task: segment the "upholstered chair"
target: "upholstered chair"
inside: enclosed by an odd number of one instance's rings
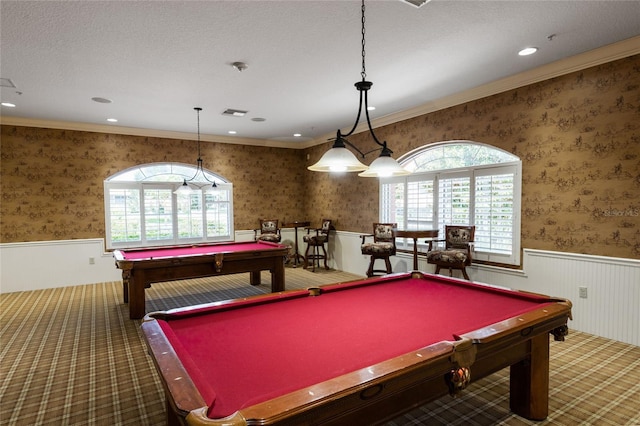
[[[470,280],[465,267],[471,265],[472,259],[472,250],[475,234],[475,226],[457,226],[447,225],[445,228],[445,240],[437,240],[444,243],[444,248],[431,250],[427,254],[427,263],[436,265],[435,273],[439,275],[441,268],[449,269],[449,275],[452,276],[452,269],[460,270],[465,279]]]
[[[281,242],[281,234],[279,226],[279,221],[276,219],[260,219],[260,228],[254,230],[255,241],[267,241],[277,243]]]
[[[333,228],[331,219],[323,219],[321,228],[307,228],[307,234],[303,236],[303,240],[307,245],[305,253],[304,268],[306,269],[309,265],[309,261],[311,261],[312,270],[315,272],[316,264],[320,267],[320,260],[323,260],[325,269],[329,269],[327,261],[328,257],[327,251],[325,247],[328,244],[330,232]],[[319,253],[321,249],[323,253]]]
[[[377,273],[387,274],[392,273],[392,267],[390,261],[390,256],[396,255],[396,243],[397,223],[373,223],[373,234],[361,235],[362,239],[361,252],[365,255],[370,255],[370,262],[367,274],[368,277],[372,277]],[[379,259],[385,261],[385,270],[374,270],[375,261]],[[367,242],[366,239],[373,237],[373,241]]]

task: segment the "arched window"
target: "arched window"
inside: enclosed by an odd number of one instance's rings
[[[234,240],[233,217],[233,185],[221,176],[205,170],[198,172],[196,167],[177,163],[153,163],[133,167],[114,174],[104,181],[106,237],[107,248],[139,247],[190,243]],[[186,194],[176,192],[186,179],[193,191]]]
[[[519,265],[520,259],[521,160],[516,156],[488,145],[470,141],[452,141],[424,146],[397,159],[402,166],[413,172],[407,177],[380,179],[380,221],[398,223],[399,228],[408,230],[427,229],[438,229],[444,236],[444,226],[449,224],[472,225],[476,226],[475,250],[474,259],[492,262]],[[413,243],[405,240],[404,245]]]

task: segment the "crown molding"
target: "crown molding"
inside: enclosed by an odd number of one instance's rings
[[[640,54],[640,35],[628,39],[561,60],[518,74],[423,104],[417,107],[380,117],[371,121],[373,128],[385,126],[409,119],[525,86],[638,54]],[[71,130],[150,137],[190,140],[197,140],[197,134],[94,124],[31,119],[16,117],[0,117],[0,124],[5,125]],[[201,141],[207,142],[295,149],[304,149],[325,143],[336,135],[331,133],[308,141],[294,143],[276,140],[233,137],[218,135],[201,135]],[[356,127],[356,134],[368,130],[365,122]]]
[[[640,54],[640,36],[628,39],[561,60],[518,74],[488,83],[477,87],[426,103],[417,107],[380,117],[371,121],[372,127],[376,128],[388,125],[437,111],[536,83],[627,57]],[[307,147],[321,144],[334,137],[336,133],[331,133],[307,143]],[[368,130],[366,123],[360,123],[357,127],[355,133],[360,133]]]
[[[159,130],[139,128],[105,125],[88,123],[49,120],[33,119],[29,118],[0,116],[0,124],[17,126],[43,128],[111,134],[184,140],[197,140],[197,133],[185,132],[178,132]],[[199,139],[203,142],[211,142],[229,144],[259,146],[283,148],[294,148],[291,143],[287,142],[262,139],[258,139],[215,135],[201,134]]]

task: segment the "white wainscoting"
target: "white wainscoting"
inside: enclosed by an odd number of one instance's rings
[[[116,268],[112,254],[105,251],[104,239],[83,239],[81,240],[66,240],[0,244],[0,293],[4,293],[70,286],[121,280],[121,271]]]
[[[573,329],[640,346],[640,260],[617,258],[525,249],[523,259],[523,271],[479,265],[468,268],[470,278],[474,281],[545,294],[570,300],[573,304],[573,320],[569,325]],[[0,244],[0,293],[5,293],[121,280],[121,273],[115,266],[112,254],[104,251],[104,239],[72,240]],[[329,246],[329,264],[331,268],[364,276],[370,259],[360,253],[361,239],[358,233],[338,231],[331,234]],[[412,269],[413,262],[411,254],[400,253],[392,258],[393,272],[404,272]],[[255,237],[252,230],[236,231],[236,241],[251,241]],[[294,229],[282,229],[282,239],[286,242],[294,242]],[[432,272],[434,268],[421,256],[418,267],[421,271]],[[299,230],[298,234],[300,253],[306,248],[302,240],[304,230]],[[587,298],[581,298],[579,292],[581,286],[587,288]],[[460,276],[459,271],[454,271],[454,276]]]

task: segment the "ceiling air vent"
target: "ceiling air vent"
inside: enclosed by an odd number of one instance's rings
[[[248,111],[232,109],[227,109],[221,114],[224,115],[237,117],[241,117],[246,115]]]
[[[400,0],[411,5],[417,8],[419,8],[430,1],[432,0]]]
[[[16,88],[15,84],[9,79],[7,78],[0,78],[0,87],[15,88]]]

